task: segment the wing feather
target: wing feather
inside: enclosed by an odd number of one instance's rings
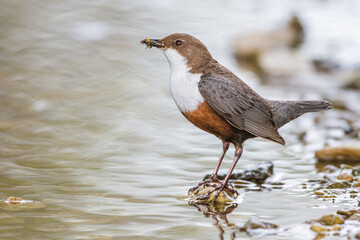
[[[213,110],[218,114],[223,117],[232,125],[240,130],[244,130],[256,136],[262,137],[277,142],[281,144],[285,144],[285,142],[278,132],[273,121],[272,114],[270,110],[266,104],[266,100],[261,97],[242,81],[234,76],[226,77],[207,74],[202,76],[199,85],[199,90],[201,94]]]

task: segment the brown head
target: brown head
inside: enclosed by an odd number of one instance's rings
[[[182,33],[174,33],[162,39],[145,39],[140,43],[145,44],[149,47],[156,47],[162,49],[172,67],[177,60],[174,52],[176,52],[184,58],[189,68],[196,71],[199,68],[203,66],[207,63],[212,60],[212,57],[205,45],[201,41],[194,37],[188,34]]]

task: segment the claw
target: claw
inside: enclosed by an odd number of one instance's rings
[[[211,183],[215,183],[220,184],[222,183],[221,180],[218,179],[216,175],[212,175],[211,177],[199,183],[195,186],[191,188],[188,190],[188,194],[189,194],[197,190],[200,186]],[[207,186],[211,186],[213,185],[209,185]]]
[[[214,175],[202,182],[198,183],[198,185],[190,189],[189,190],[189,194],[195,192],[198,188],[202,186],[207,187],[211,187],[212,189],[208,191],[205,195],[196,197],[196,200],[205,200],[207,199],[211,196],[212,192],[213,194],[216,190],[217,192],[215,196],[211,201],[212,202],[216,202],[216,200],[222,191],[224,190],[231,194],[236,198],[238,195],[238,193],[231,184],[227,183],[225,186],[225,182],[222,181],[217,178],[216,175]]]
[[[234,194],[234,198],[237,198],[238,194],[238,193],[233,187],[231,184],[226,185],[222,184],[221,185],[221,186],[214,189],[209,192],[209,194],[210,192],[209,197],[211,193],[217,190],[217,192],[215,196],[212,200],[211,202],[214,203],[216,202],[216,200],[220,194],[224,189],[227,191],[228,191],[233,194]]]

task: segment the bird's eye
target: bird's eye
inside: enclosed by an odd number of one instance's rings
[[[183,44],[183,41],[181,40],[176,40],[175,43],[176,46],[179,46]]]

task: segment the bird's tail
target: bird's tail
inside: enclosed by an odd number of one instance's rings
[[[271,109],[276,127],[279,128],[288,122],[300,116],[305,113],[310,112],[318,112],[318,111],[331,109],[332,107],[331,103],[327,101],[271,101]]]

